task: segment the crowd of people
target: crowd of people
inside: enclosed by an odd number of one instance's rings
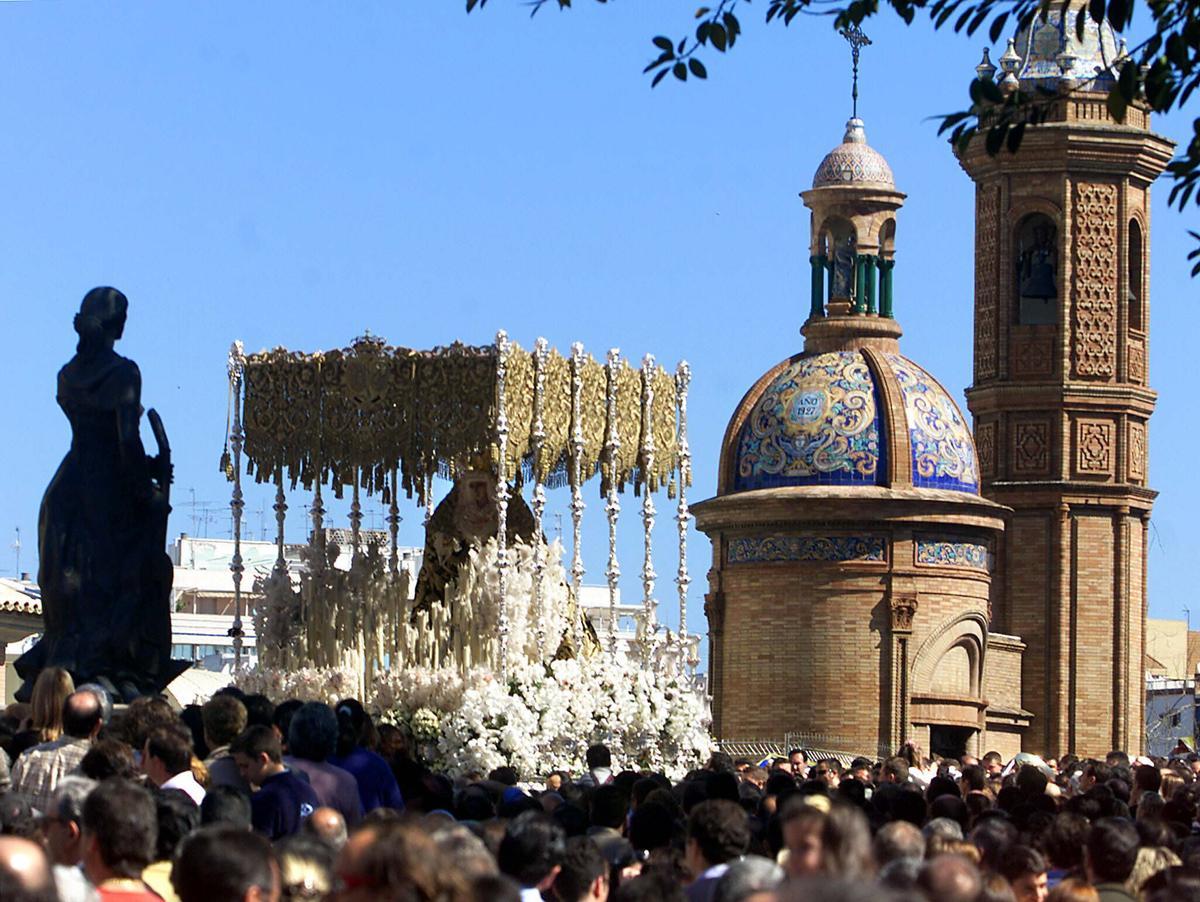
[[[116,712],[102,686],[74,686],[65,671],[47,670],[38,679],[31,705],[11,706],[0,721],[0,896],[4,902],[223,902],[291,899],[462,902],[499,900],[719,902],[813,900],[946,902],[1200,900],[1200,755],[1148,760],[1112,751],[1105,760],[962,758],[924,758],[912,745],[886,760],[822,758],[796,748],[786,756],[754,762],[720,753],[681,781],[617,763],[603,744],[588,748],[584,773],[519,774],[510,766],[451,778],[423,766],[403,728],[374,722],[358,701],[273,703],[231,688],[179,713],[160,698],[142,698]]]

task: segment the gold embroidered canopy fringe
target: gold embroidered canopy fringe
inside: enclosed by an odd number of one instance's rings
[[[281,471],[292,486],[329,485],[338,496],[357,479],[367,494],[390,492],[390,473],[397,471],[404,491],[423,505],[432,475],[450,478],[480,460],[499,473],[497,430],[497,367],[500,345],[470,346],[459,343],[424,351],[392,346],[376,336],[363,336],[347,348],[306,354],[277,347],[244,357],[241,401],[246,472],[258,482],[272,482]],[[579,425],[583,440],[580,480],[601,473],[601,496],[607,494],[611,478],[620,491],[631,481],[638,493],[647,482],[651,491],[670,483],[678,465],[675,376],[659,366],[635,368],[624,360],[614,372],[616,404],[606,405],[609,369],[589,355],[582,357]],[[572,359],[549,349],[543,361],[542,445],[534,475],[535,377],[536,354],[509,342],[505,359],[507,374],[505,405],[509,431],[504,472],[506,480],[540,482],[552,488],[572,484]],[[648,381],[653,399],[648,419],[652,436],[643,436],[642,399]],[[618,441],[611,469],[605,451],[613,415]],[[642,452],[647,443],[655,450],[650,461]],[[228,474],[231,465],[227,454],[222,463]]]

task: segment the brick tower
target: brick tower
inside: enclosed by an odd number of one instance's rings
[[[1082,41],[1075,39],[1075,1],[1065,20],[1055,3],[1046,22],[1038,21],[1012,39],[1000,61],[1000,86],[1004,91],[1050,89],[1058,94],[1048,121],[1027,131],[1018,153],[989,157],[978,139],[959,158],[976,186],[976,241],[974,383],[966,394],[975,425],[984,496],[1013,509],[996,572],[993,629],[1021,636],[1027,645],[1022,664],[1023,707],[1034,716],[1023,741],[1027,752],[1102,756],[1113,749],[1143,750],[1143,663],[1146,608],[1146,536],[1154,493],[1147,484],[1147,426],[1157,398],[1148,381],[1148,262],[1150,185],[1171,158],[1172,143],[1151,132],[1148,111],[1135,104],[1120,125],[1109,114],[1104,100],[1125,49],[1116,47],[1111,30],[1089,21]],[[986,79],[998,75],[986,56],[977,71]]]

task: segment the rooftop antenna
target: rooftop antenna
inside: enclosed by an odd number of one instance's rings
[[[20,527],[15,527],[15,539],[11,546],[15,552],[16,560],[16,575],[19,580],[21,575],[20,566],[20,554],[21,550]]]
[[[857,118],[858,82],[858,71],[861,49],[872,44],[872,42],[856,23],[840,30],[840,34],[851,45],[853,68],[852,95],[852,118]]]

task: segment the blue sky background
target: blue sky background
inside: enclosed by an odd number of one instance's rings
[[[520,3],[498,0],[468,17],[461,2],[59,2],[0,2],[0,319],[6,339],[0,493],[1,572],[15,572],[14,530],[24,539],[20,569],[34,570],[39,498],[69,443],[68,425],[53,402],[55,372],[73,353],[72,315],[87,288],[113,283],[130,297],[132,315],[120,350],[142,367],[145,405],[160,410],[174,445],[177,477],[172,532],[194,531],[190,501],[226,505],[229,489],[217,471],[226,415],[225,358],[230,341],[310,350],[344,345],[366,330],[411,347],[489,342],[501,326],[526,348],[541,334],[563,351],[578,338],[598,357],[611,345],[637,358],[649,350],[668,366],[685,357],[694,368],[691,416],[697,499],[712,495],[721,435],[740,396],[765,369],[802,347],[798,330],[806,313],[808,216],[799,198],[824,153],[839,142],[849,110],[849,51],[825,18],[805,18],[787,28],[764,25],[765,3],[742,8],[744,35],[724,59],[708,53],[709,81],[651,88],[640,68],[653,56],[653,34],[681,35],[691,24],[690,5],[652,0],[544,11],[531,21]],[[908,200],[899,220],[895,302],[906,354],[933,371],[961,404],[971,365],[973,189],[928,117],[961,108],[983,43],[884,16],[866,27],[876,44],[864,51],[860,108],[872,144],[886,155]],[[1163,493],[1155,509],[1150,566],[1150,614],[1181,617],[1194,581],[1188,549],[1196,506],[1193,337],[1198,284],[1187,277],[1185,229],[1197,221],[1167,209],[1165,182],[1154,190],[1151,381],[1161,397],[1150,431],[1151,483]],[[622,527],[625,599],[639,599],[640,531],[631,494]],[[587,582],[601,582],[607,546],[601,503],[589,488]],[[710,544],[693,533],[690,629],[703,631],[702,598]],[[671,557],[659,564],[663,620],[675,626]],[[261,504],[271,527],[268,493],[254,489],[247,501],[249,530],[257,536]],[[1156,129],[1178,141],[1190,134],[1190,118],[1157,119]],[[421,513],[410,504],[400,538],[419,545]],[[295,496],[289,540],[304,540],[303,496]],[[230,517],[218,512],[199,531],[227,536]],[[660,515],[657,542],[670,546],[672,522]]]

